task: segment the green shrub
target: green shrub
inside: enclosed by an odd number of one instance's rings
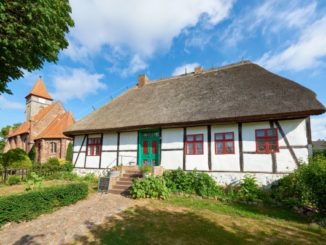
[[[74,167],[74,166],[71,162],[68,162],[64,163],[61,167],[62,171],[71,172],[73,171]]]
[[[305,206],[309,206],[317,209],[321,213],[326,214],[326,158],[322,155],[316,155],[309,160],[309,164],[303,164],[299,166],[299,168],[292,173],[279,180],[271,189],[271,194],[274,199],[281,202],[291,206],[298,205]]]
[[[241,180],[241,181],[239,185],[236,187],[238,199],[245,201],[256,201],[261,199],[262,194],[262,190],[258,185],[256,180],[255,177],[247,175]]]
[[[213,178],[206,173],[203,173],[195,171],[187,172],[179,169],[177,170],[173,170],[164,172],[164,178],[166,182],[166,186],[173,192],[181,192],[191,194],[196,194],[200,196],[209,197],[214,197],[222,195],[222,190],[216,183]]]
[[[28,177],[27,179],[26,186],[25,190],[28,191],[38,190],[42,188],[43,186],[43,182],[44,178],[39,176],[34,172],[31,172]]]
[[[28,156],[32,162],[33,163],[35,163],[36,159],[36,151],[35,146],[34,144],[28,154]]]
[[[79,200],[83,199],[87,196],[88,192],[88,188],[87,184],[83,183],[76,183],[67,185],[44,188],[43,190],[27,192],[22,194],[0,197],[0,226],[8,222],[18,222],[23,221],[30,220],[44,213],[50,212],[54,209],[60,207],[75,203]]]
[[[166,186],[166,184],[164,178],[159,176],[150,176],[150,177],[143,179],[138,178],[133,181],[133,184],[131,188],[131,193],[132,197],[137,199],[140,198],[154,198],[165,199],[167,198],[169,194],[169,190]]]
[[[73,147],[72,143],[69,143],[67,149],[66,153],[66,157],[65,160],[71,163],[73,158]]]
[[[153,167],[149,165],[143,165],[140,170],[142,170],[140,171],[144,174],[151,174],[153,170]]]
[[[7,181],[7,184],[10,185],[15,185],[20,183],[21,181],[20,177],[12,175],[11,177],[10,175]]]
[[[12,149],[7,152],[3,154],[2,160],[2,164],[4,168],[31,168],[32,166],[32,162],[29,158],[26,152],[21,149],[17,148],[16,149]]]

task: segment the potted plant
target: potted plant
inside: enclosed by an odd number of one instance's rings
[[[115,177],[120,176],[120,174],[122,169],[122,165],[117,165],[119,166],[115,166],[111,168],[110,173],[110,177]]]
[[[145,178],[149,177],[152,173],[153,167],[149,165],[144,165],[141,167],[141,171],[144,178]]]

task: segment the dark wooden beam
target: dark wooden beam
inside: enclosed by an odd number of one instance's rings
[[[159,145],[160,149],[159,150],[160,153],[159,158],[159,162],[158,166],[162,165],[161,164],[162,152],[162,128],[160,128],[159,131],[159,138],[160,136]]]
[[[275,121],[275,123],[282,136],[289,151],[293,159],[297,166],[299,166],[300,163],[299,162],[292,147],[289,142],[285,134],[285,133],[282,128],[278,121]]]
[[[276,157],[275,152],[273,152],[271,153],[272,163],[272,171],[273,173],[277,173],[277,161]],[[273,121],[269,121],[270,127],[270,128],[274,128],[274,123]]]
[[[238,135],[239,151],[239,157],[240,171],[243,172],[244,170],[244,161],[243,154],[244,154],[243,150],[243,146],[242,129],[242,123],[238,123]]]
[[[208,146],[208,168],[211,172],[212,168],[211,155],[211,125],[209,125],[207,126],[207,130]]]
[[[311,124],[310,117],[308,117],[305,119],[306,125],[306,133],[307,141],[309,145],[312,145],[312,141],[311,130]]]
[[[101,169],[102,158],[102,154],[103,142],[103,133],[101,133],[101,146],[99,160],[99,169]]]
[[[84,162],[84,168],[86,168],[87,158],[87,154],[88,150],[87,146],[88,138],[88,133],[86,136],[86,150]]]
[[[186,170],[186,137],[187,131],[185,126],[183,129],[183,170]]]
[[[117,167],[119,164],[119,155],[120,141],[120,132],[117,132],[117,156],[116,163]]]
[[[78,160],[80,154],[86,138],[86,134],[83,139],[82,143],[78,152],[76,159],[74,163],[74,165],[75,167]],[[85,159],[86,157],[86,151],[85,153]],[[75,141],[75,136],[74,139]]]

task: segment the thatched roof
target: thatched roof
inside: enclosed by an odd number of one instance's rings
[[[219,122],[235,122],[256,121],[274,119],[296,118],[325,112],[325,108],[316,98],[316,94],[304,87],[292,81],[272,73],[253,63],[247,61],[207,71],[200,74],[193,73],[150,82],[141,88],[135,87],[131,89],[81,120],[65,131],[66,135],[74,135],[87,132],[94,132],[170,126]]]

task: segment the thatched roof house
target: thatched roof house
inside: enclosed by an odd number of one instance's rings
[[[156,127],[174,125],[172,126],[197,123],[218,122],[240,122],[286,118],[295,118],[324,113],[326,108],[316,99],[316,94],[310,90],[292,81],[272,73],[259,66],[248,61],[207,71],[184,75],[148,82],[144,86],[131,89],[83,119],[66,130],[66,134],[72,135],[84,132],[123,129],[129,129],[143,127]]]

